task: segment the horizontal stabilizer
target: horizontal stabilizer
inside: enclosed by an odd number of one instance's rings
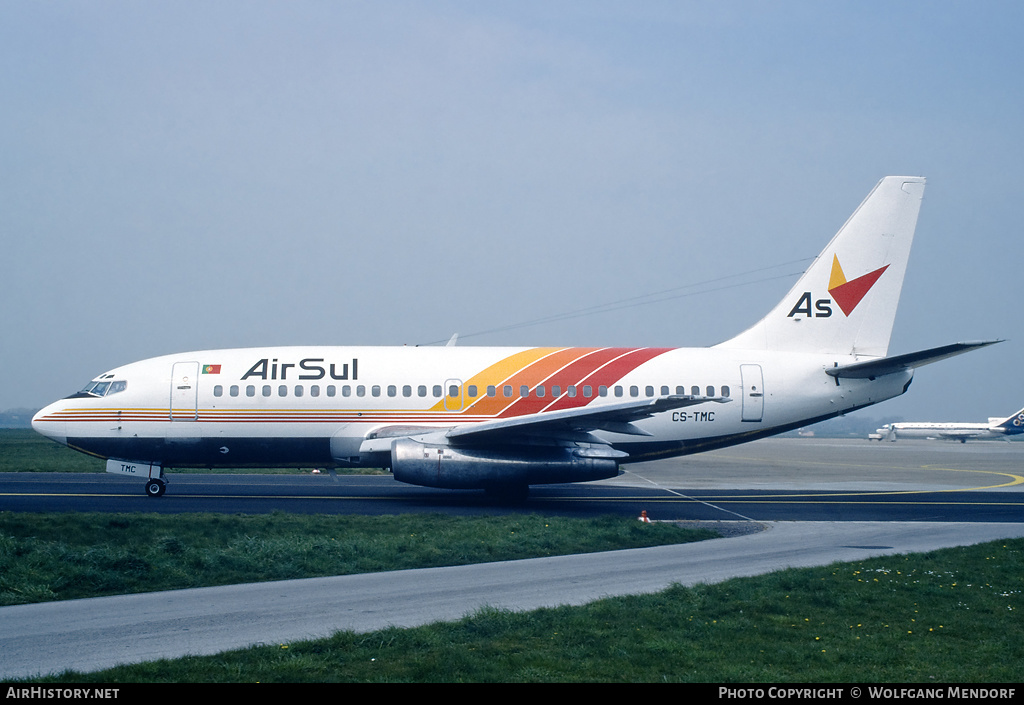
[[[915,368],[997,343],[1002,340],[963,342],[896,356],[883,358],[825,369],[828,375],[839,378],[862,379],[870,379]]]

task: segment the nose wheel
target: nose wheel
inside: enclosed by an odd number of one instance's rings
[[[146,483],[145,490],[148,497],[160,497],[166,492],[166,483],[159,479],[151,479]]]

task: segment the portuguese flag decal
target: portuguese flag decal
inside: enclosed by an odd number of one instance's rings
[[[218,365],[204,365],[202,368],[202,374],[220,374],[221,370],[221,365],[217,364]]]

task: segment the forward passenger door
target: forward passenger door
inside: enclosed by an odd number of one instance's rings
[[[173,363],[169,405],[169,417],[171,421],[195,421],[198,417],[198,392],[199,362],[179,362]]]

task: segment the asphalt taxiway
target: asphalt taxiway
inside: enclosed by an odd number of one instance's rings
[[[526,503],[512,506],[494,502],[482,492],[441,490],[404,485],[387,476],[311,474],[294,471],[287,474],[170,474],[167,494],[160,498],[145,497],[141,480],[110,474],[0,473],[0,508],[16,511],[187,512],[264,513],[273,511],[378,515],[417,512],[460,514],[531,511],[562,515],[637,515],[645,509],[654,518],[681,521],[916,521],[1007,522],[1024,521],[1024,443],[987,442],[967,445],[924,442],[870,443],[865,440],[796,439],[771,439],[704,454],[628,466],[620,477],[601,482],[533,487]]]

